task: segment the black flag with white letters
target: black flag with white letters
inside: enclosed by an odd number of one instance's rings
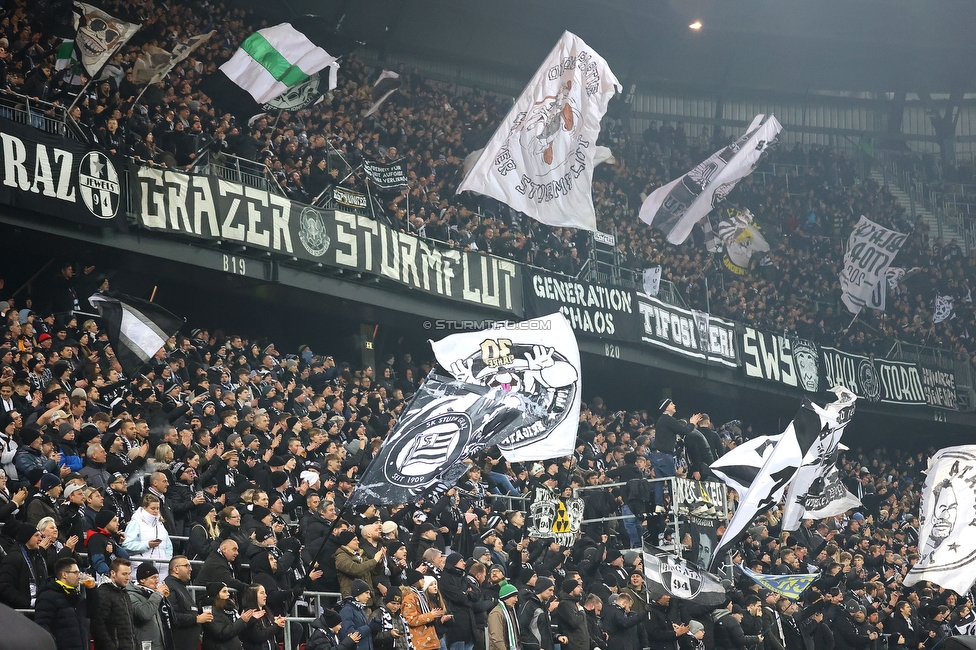
[[[0,118],[0,136],[3,140],[5,164],[0,169],[0,203],[73,221],[84,225],[125,229],[125,193],[127,189],[122,181],[123,159],[102,151],[91,149],[79,141],[60,136],[7,119]]]

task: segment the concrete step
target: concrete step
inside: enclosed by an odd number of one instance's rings
[[[923,221],[929,226],[930,241],[934,241],[940,235],[939,218],[934,214],[917,203],[914,207],[916,215],[921,217]],[[944,242],[953,241],[965,250],[965,237],[952,223],[942,223],[941,235]],[[888,185],[888,190],[904,209],[911,215],[912,203],[910,196],[896,185]],[[885,186],[885,180],[883,174],[880,170],[871,170],[870,177],[881,185]]]

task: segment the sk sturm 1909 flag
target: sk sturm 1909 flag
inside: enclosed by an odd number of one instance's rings
[[[810,401],[804,397],[803,404],[775,447],[766,459],[756,477],[745,494],[741,495],[739,506],[732,517],[718,546],[715,550],[710,568],[716,566],[733,545],[743,538],[753,519],[767,511],[781,499],[786,485],[792,481],[805,455],[819,435],[822,427],[820,415],[814,410]]]
[[[88,300],[98,311],[104,322],[112,348],[126,375],[132,377],[139,373],[141,369],[165,344],[170,337],[177,332],[185,321],[153,303],[137,298],[112,292],[93,294]]]
[[[88,75],[94,77],[112,57],[135,33],[141,26],[120,20],[91,5],[75,1],[75,27],[77,31],[74,39],[74,43],[78,58]]]
[[[760,436],[748,440],[732,449],[710,465],[712,472],[741,496],[745,494],[781,438],[783,434]]]
[[[934,323],[938,324],[952,318],[954,310],[954,300],[952,296],[937,294],[933,304],[933,313],[932,318]]]
[[[919,560],[905,577],[904,584],[910,586],[921,580],[930,581],[964,595],[976,579],[976,528],[973,524],[976,511],[976,445],[963,445],[940,450],[930,458],[920,506]]]
[[[645,576],[653,590],[665,592],[673,597],[689,600],[703,606],[717,606],[722,604],[726,597],[725,590],[720,578],[708,572],[702,567],[675,556],[660,548],[645,543],[643,550],[643,563]]]
[[[163,80],[176,65],[185,59],[194,51],[209,40],[214,32],[210,31],[204,34],[197,35],[176,44],[171,53],[159,48],[145,46],[142,52],[133,67],[134,77],[133,81],[137,84],[153,84]]]
[[[769,575],[752,572],[744,563],[737,566],[747,576],[762,587],[792,600],[797,600],[810,585],[819,578],[820,574]]]
[[[338,62],[325,48],[325,31],[317,21],[305,18],[296,26],[286,23],[262,29],[249,36],[229,61],[220,66],[217,72],[204,79],[203,90],[224,110],[253,114],[263,105],[271,102],[293,88],[310,83],[311,76],[326,68],[330,68],[328,90],[336,87]]]
[[[520,462],[553,458],[571,454],[575,446],[581,399],[579,349],[573,332],[564,315],[557,313],[517,323],[503,324],[484,331],[456,334],[431,344],[438,362],[457,379],[520,396],[540,409],[545,415],[539,420],[517,428],[511,436],[497,445],[509,462]]]
[[[718,225],[718,232],[725,249],[725,254],[722,261],[726,269],[738,275],[744,275],[748,273],[751,265],[751,258],[755,253],[768,252],[770,247],[757,224],[753,220],[753,216],[747,209],[743,212],[731,209],[726,212],[726,217]]]
[[[874,223],[862,215],[850,235],[840,278],[843,294],[841,299],[852,314],[858,314],[865,306],[884,310],[884,299],[871,301],[871,296],[879,286],[882,293],[886,290],[886,272],[905,241],[907,236]]]
[[[739,139],[716,153],[685,174],[652,192],[643,203],[639,215],[642,221],[660,230],[672,244],[681,244],[688,238],[694,225],[720,204],[740,180],[751,173],[768,147],[775,141],[782,127],[773,115],[764,121],[764,115],[758,115]]]
[[[838,447],[845,428],[854,414],[856,395],[842,387],[835,387],[829,390],[837,395],[837,400],[822,408],[813,403],[809,405],[820,416],[821,426],[818,437],[806,454],[802,464],[790,485],[781,524],[783,530],[791,531],[798,529],[802,520],[807,518],[818,519],[836,515],[860,506],[860,501],[848,491],[842,482],[837,467]]]
[[[497,386],[491,388],[444,377],[431,373],[423,383],[367,470],[348,502],[350,506],[366,503],[412,503],[432,492],[449,489],[468,470],[464,460],[500,442],[520,428],[529,428],[546,416],[544,409],[526,395]]]
[[[375,82],[372,93],[372,104],[363,117],[368,117],[378,110],[381,105],[402,85],[402,81],[400,77],[397,73],[384,69]]]
[[[597,136],[609,101],[621,86],[605,61],[578,37],[566,32],[540,67],[458,188],[457,192],[470,191],[492,197],[547,225],[597,230],[591,187]]]

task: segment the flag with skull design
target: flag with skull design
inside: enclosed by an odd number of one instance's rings
[[[116,18],[96,7],[76,0],[74,4],[75,9],[74,18],[76,33],[74,43],[78,58],[88,76],[95,77],[115,54],[140,28],[140,24],[130,23]]]
[[[573,330],[562,314],[555,314],[516,323],[502,323],[485,330],[454,334],[431,344],[438,362],[456,378],[470,383],[487,387],[498,387],[507,392],[522,395],[544,404],[545,417],[531,426],[521,427],[497,446],[509,462],[522,462],[572,455],[575,446],[581,399],[579,348]]]

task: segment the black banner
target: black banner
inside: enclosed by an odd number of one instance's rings
[[[398,189],[406,188],[408,183],[407,172],[407,165],[405,159],[401,159],[391,163],[384,164],[368,160],[364,160],[363,164],[364,170],[371,181],[379,188],[383,190]]]
[[[740,336],[742,364],[746,376],[779,383],[813,393],[820,393],[820,371],[819,354],[815,343],[801,339],[787,337],[760,331],[745,325]]]
[[[858,396],[872,402],[877,402],[907,405],[927,405],[928,401],[918,367],[912,363],[870,358],[852,354],[832,348],[822,347],[822,361],[827,387],[838,385],[843,386]]]
[[[222,240],[340,268],[346,268],[388,279],[424,292],[463,302],[502,310],[522,316],[522,268],[513,261],[474,252],[464,252],[398,232],[372,219],[343,212],[317,209],[259,189],[211,177],[146,167],[134,167],[129,175],[140,225],[148,229],[209,240]]]
[[[368,206],[366,195],[356,191],[340,187],[333,187],[332,192],[335,203],[357,209],[366,210]]]
[[[739,367],[739,360],[734,323],[700,312],[681,308],[642,294],[638,294],[638,307],[643,324],[642,340],[652,345],[692,358],[731,367]]]
[[[920,362],[919,368],[923,389],[929,406],[942,409],[955,410],[959,408],[954,372],[928,366]]]
[[[564,276],[557,276],[533,270],[525,275],[525,289],[526,317],[538,317],[559,311],[566,317],[575,331],[585,335],[631,342],[640,342],[641,330],[633,290],[606,287],[583,282]]]
[[[91,226],[125,228],[125,198],[121,172],[124,163],[121,158],[98,150],[92,150],[79,141],[48,133],[36,128],[0,117],[0,154],[2,161],[0,168],[0,203],[58,217]]]

